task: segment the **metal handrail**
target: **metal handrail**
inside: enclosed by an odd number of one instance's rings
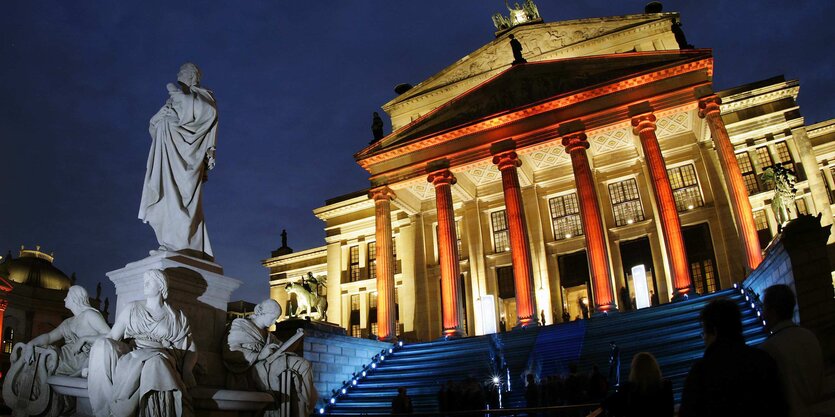
[[[533,413],[545,416],[560,416],[569,415],[573,416],[580,415],[585,415],[601,406],[598,402],[574,405],[525,408],[514,408],[492,409],[474,410],[447,412],[419,412],[407,414],[402,414],[350,413],[341,414],[333,413],[325,413],[324,415],[332,417],[349,417],[381,415],[400,416],[437,417],[447,416],[451,417],[460,416],[509,416],[521,414],[524,415],[533,415]],[[312,417],[318,415],[314,413]]]

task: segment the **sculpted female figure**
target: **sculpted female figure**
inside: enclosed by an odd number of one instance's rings
[[[59,375],[76,376],[81,375],[83,369],[87,367],[90,347],[93,342],[110,331],[109,327],[99,311],[90,306],[88,292],[82,286],[71,286],[64,301],[65,307],[73,313],[73,317],[64,320],[56,329],[35,338],[25,345],[23,360],[30,361],[34,353],[34,347],[51,345],[60,341],[64,342],[59,354],[59,362],[55,374]]]
[[[180,67],[177,84],[167,83],[169,98],[163,107],[151,118],[149,129],[152,139],[138,217],[151,225],[156,235],[161,250],[184,251],[196,255],[204,254],[211,257],[212,253],[205,227],[201,201],[202,185],[206,178],[207,171],[214,168],[217,122],[218,118],[215,99],[212,92],[199,86],[200,71],[193,63],[186,63]]]
[[[92,407],[96,417],[117,416],[189,416],[193,414],[187,389],[196,385],[192,372],[197,358],[188,321],[183,312],[175,310],[167,303],[168,285],[164,273],[159,270],[150,270],[144,274],[144,292],[146,300],[132,303],[119,314],[113,327],[107,337],[95,342],[91,350],[88,389]],[[132,338],[135,350],[121,341]]]
[[[284,352],[297,340],[304,335],[300,328],[295,335],[283,344],[267,330],[281,316],[281,308],[275,300],[269,299],[258,304],[255,309],[255,313],[247,319],[239,318],[232,322],[223,353],[224,362],[230,373],[227,378],[227,384],[229,389],[256,389],[262,391],[272,391],[277,397],[277,405],[293,416],[310,415],[318,397],[313,381],[311,363],[295,354]]]

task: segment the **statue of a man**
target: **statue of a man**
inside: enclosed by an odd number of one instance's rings
[[[269,299],[258,304],[253,315],[247,319],[239,318],[232,321],[223,351],[224,363],[230,372],[227,377],[227,386],[231,389],[254,389],[273,392],[279,403],[289,405],[291,416],[305,416],[310,415],[316,402],[318,395],[313,382],[311,362],[294,354],[284,351],[303,335],[303,331],[299,328],[296,334],[284,343],[273,336],[268,329],[281,316],[281,308],[276,301]],[[287,392],[291,387],[296,392]]]
[[[167,83],[169,97],[164,106],[151,118],[149,129],[152,139],[138,217],[153,228],[160,246],[160,250],[182,251],[197,255],[204,254],[212,258],[212,252],[202,214],[202,185],[206,178],[207,171],[213,169],[218,117],[215,98],[212,92],[200,86],[200,71],[193,63],[186,63],[181,66],[177,79],[177,84]]]

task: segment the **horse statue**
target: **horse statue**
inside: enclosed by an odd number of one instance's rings
[[[308,273],[307,280],[303,277],[301,282],[286,283],[285,290],[289,295],[295,294],[298,302],[298,309],[295,316],[301,316],[303,310],[305,315],[311,317],[315,320],[320,321],[327,321],[327,309],[328,305],[326,297],[319,295],[319,287],[326,284],[325,278],[318,279],[313,277],[312,273]],[[311,283],[315,288],[311,288]]]
[[[777,165],[764,169],[761,179],[766,183],[774,183],[774,193],[771,205],[773,211],[780,229],[791,220],[791,215],[795,202],[796,190],[795,186],[796,180],[795,172]]]

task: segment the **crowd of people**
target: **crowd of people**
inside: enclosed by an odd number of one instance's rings
[[[714,300],[701,311],[700,319],[705,348],[703,357],[694,362],[685,380],[678,415],[682,417],[711,416],[744,416],[803,417],[812,415],[810,410],[820,396],[824,366],[821,348],[816,335],[792,322],[796,302],[794,294],[788,286],[776,285],[766,289],[763,300],[763,314],[769,333],[768,339],[758,348],[747,346],[744,339],[741,313],[736,303],[727,299]],[[601,406],[588,416],[633,417],[672,417],[675,413],[672,383],[663,377],[658,361],[650,352],[639,352],[632,359],[627,379],[610,394],[610,382],[595,365],[590,372],[580,373],[576,363],[569,364],[569,374],[549,376],[538,381],[533,373],[526,375],[525,394],[526,406],[530,408],[594,403],[599,402]],[[482,384],[472,377],[460,382],[447,381],[437,394],[440,414],[459,411],[493,409],[499,407],[499,393],[495,384]]]

